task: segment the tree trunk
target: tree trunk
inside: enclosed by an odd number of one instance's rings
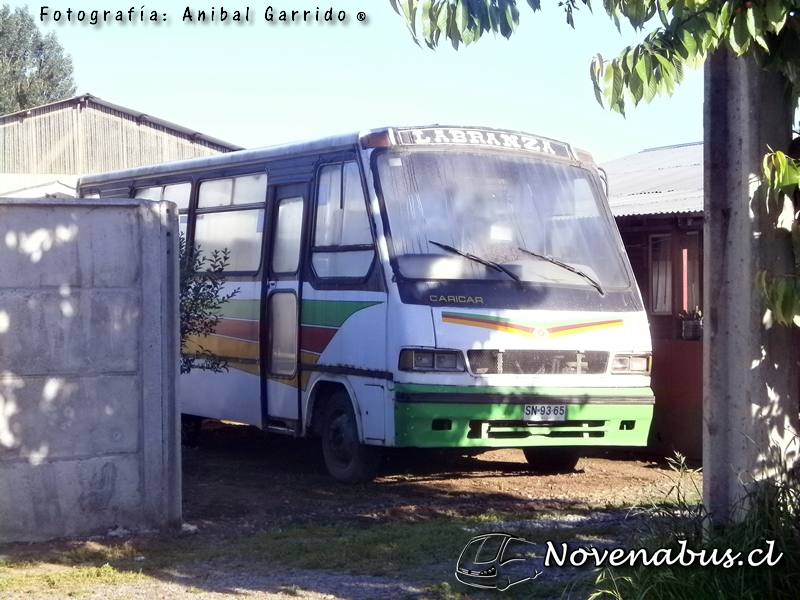
[[[787,151],[791,136],[792,106],[787,80],[781,75],[760,70],[751,53],[739,58],[727,49],[714,52],[705,66],[704,144],[705,176],[704,284],[705,288],[704,366],[704,505],[718,525],[744,515],[746,493],[753,483],[776,475],[781,459],[793,463],[797,456],[798,373],[791,329],[772,322],[755,285],[755,274],[763,268],[786,273],[795,272],[788,229],[778,225],[778,208],[767,209],[766,194],[758,187],[762,180],[762,159],[769,149]],[[791,202],[783,214],[792,219]]]

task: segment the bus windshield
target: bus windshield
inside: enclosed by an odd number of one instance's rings
[[[631,284],[610,219],[604,210],[591,173],[580,167],[509,154],[442,151],[383,152],[377,159],[378,178],[389,221],[394,258],[400,275],[410,279],[430,279],[513,280],[520,284],[595,287],[601,295],[608,288],[628,288]]]

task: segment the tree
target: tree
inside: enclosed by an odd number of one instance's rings
[[[626,102],[651,101],[656,95],[671,94],[683,77],[683,66],[698,67],[706,62],[706,91],[704,100],[706,259],[720,262],[704,270],[706,313],[710,315],[704,348],[704,505],[717,523],[747,511],[745,488],[780,475],[782,460],[791,466],[798,460],[797,362],[789,330],[774,325],[790,322],[800,308],[800,224],[792,196],[800,180],[800,166],[780,151],[789,149],[792,115],[800,90],[800,16],[795,14],[794,0],[604,0],[603,9],[618,25],[622,18],[641,31],[651,21],[658,25],[638,44],[624,48],[616,58],[605,60],[599,55],[593,60],[590,72],[597,101],[624,115]],[[416,42],[419,43],[418,30],[426,44],[433,49],[443,36],[458,50],[460,44],[469,45],[489,30],[509,38],[520,20],[515,0],[390,0],[396,11],[404,15]],[[574,27],[575,0],[562,0],[568,23]],[[771,311],[759,302],[754,281],[758,270],[759,287]],[[540,10],[539,0],[526,0],[533,11]],[[762,160],[769,146],[777,151]]]
[[[205,255],[199,245],[193,249],[187,245],[185,238],[182,233],[179,242],[179,259],[180,279],[179,302],[181,348],[180,369],[182,374],[190,373],[193,369],[205,370],[218,373],[228,370],[227,361],[202,347],[197,339],[213,334],[220,319],[220,308],[238,294],[238,288],[226,294],[221,293],[225,280],[222,273],[228,265],[229,253],[227,249],[213,251],[210,256]]]
[[[42,35],[27,7],[11,9],[10,5],[3,5],[0,9],[0,115],[46,104],[75,95],[76,87],[73,78],[73,68],[70,56],[64,52],[54,33]]]
[[[694,68],[701,66],[710,53],[726,45],[739,57],[751,50],[757,63],[765,69],[782,73],[792,86],[792,101],[796,101],[800,85],[800,16],[795,16],[794,1],[788,0],[604,0],[604,10],[620,28],[620,18],[626,19],[636,30],[640,30],[654,20],[659,24],[640,44],[624,48],[618,57],[606,61],[599,54],[592,62],[591,75],[598,101],[623,114],[627,100],[637,104],[643,99],[649,102],[657,95],[671,95],[683,76],[684,65]],[[431,48],[435,48],[442,37],[449,39],[455,48],[476,42],[488,31],[510,37],[518,26],[520,14],[515,0],[390,0],[394,9],[405,17],[415,41],[420,41],[418,31],[422,32],[422,40]],[[567,23],[574,27],[574,11],[578,9],[577,0],[562,0],[557,3],[566,11]],[[533,11],[541,10],[540,0],[525,0]],[[581,1],[591,10],[590,0]]]

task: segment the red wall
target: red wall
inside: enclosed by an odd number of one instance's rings
[[[703,420],[702,397],[702,341],[663,340],[653,339],[652,387],[655,394],[655,411],[653,425],[651,429],[649,449],[663,456],[671,456],[674,448],[686,457],[697,460],[702,460],[702,424]]]

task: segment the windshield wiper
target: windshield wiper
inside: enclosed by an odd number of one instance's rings
[[[428,242],[443,249],[483,265],[497,272],[501,272],[512,278],[522,289],[524,286],[520,278],[520,277],[505,267],[497,263],[460,250],[452,246],[431,240],[428,240]]]
[[[591,285],[597,289],[601,296],[606,295],[600,283],[584,272],[577,268],[556,259],[550,256],[539,254],[522,247],[519,247],[520,250],[535,257],[542,259],[561,267],[582,277],[591,283]]]

